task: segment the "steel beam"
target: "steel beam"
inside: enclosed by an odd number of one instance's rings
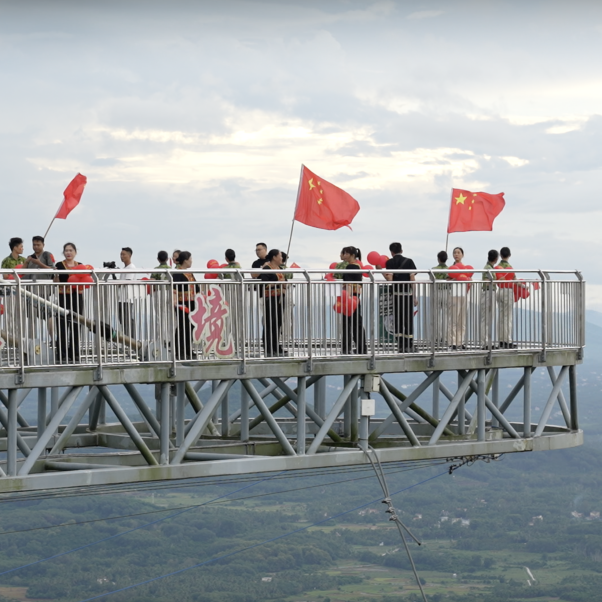
[[[20,468],[19,475],[24,476],[28,474],[35,463],[44,451],[47,445],[55,435],[62,421],[75,402],[83,387],[71,387],[63,397],[63,402],[51,418],[50,422],[42,434],[37,441],[31,452]]]
[[[324,422],[306,453],[310,455],[317,453],[319,447],[322,443],[328,432],[336,419],[341,412],[351,392],[356,385],[360,377],[358,375],[351,377],[351,378],[339,396],[333,407],[328,414]]]
[[[296,454],[292,446],[282,431],[276,420],[253,385],[250,380],[245,379],[241,381],[242,385],[246,388],[251,398],[271,430],[282,446],[286,455],[296,455]]]
[[[122,424],[130,438],[149,465],[159,465],[150,451],[140,435],[123,410],[118,402],[105,384],[98,387],[100,392],[121,424]],[[162,424],[162,429],[165,427]]]

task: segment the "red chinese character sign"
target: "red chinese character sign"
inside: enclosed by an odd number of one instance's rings
[[[230,358],[234,356],[234,345],[232,333],[226,331],[226,321],[230,314],[230,308],[223,296],[220,286],[210,285],[208,295],[197,294],[195,299],[196,305],[194,311],[190,313],[190,319],[193,326],[193,331],[192,335],[194,343],[201,345],[203,355],[207,356],[213,354],[220,358]]]

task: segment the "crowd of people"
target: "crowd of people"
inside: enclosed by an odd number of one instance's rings
[[[512,311],[514,299],[512,288],[503,283],[515,278],[509,261],[511,254],[508,246],[489,251],[483,274],[482,291],[479,298],[480,322],[480,340],[484,348],[515,348],[512,338]],[[389,331],[399,353],[414,352],[414,315],[418,300],[416,285],[416,265],[411,258],[404,256],[401,243],[394,242],[389,245],[390,257],[383,255],[374,268],[385,271],[384,278],[391,283],[387,288],[387,297],[380,305],[382,314],[389,319]],[[264,355],[272,357],[285,355],[282,340],[283,315],[286,305],[287,282],[292,276],[281,271],[287,267],[287,255],[278,249],[269,250],[265,243],[259,242],[254,249],[257,257],[250,269],[251,277],[264,284],[257,288],[262,299]],[[82,314],[84,301],[80,287],[70,285],[68,271],[82,265],[76,260],[77,246],[70,242],[63,244],[63,260],[57,261],[45,248],[43,236],[33,236],[31,254],[25,256],[23,239],[16,237],[9,240],[10,254],[1,262],[1,269],[40,270],[30,279],[59,282],[57,304],[66,310]],[[173,283],[173,297],[156,299],[155,315],[166,311],[166,306],[173,305],[176,315],[176,345],[180,358],[191,358],[192,351],[190,314],[194,311],[199,285],[191,271],[193,257],[189,251],[175,250],[170,257],[166,251],[160,251],[157,256],[158,264],[149,278],[156,281],[171,279]],[[453,264],[448,265],[448,252],[442,251],[437,254],[438,264],[432,268],[437,284],[437,314],[435,327],[437,342],[454,350],[465,348],[468,285],[454,278],[451,267],[464,267],[464,250],[457,246],[452,252]],[[342,280],[342,290],[352,306],[351,310],[341,312],[341,347],[344,354],[366,354],[367,348],[361,300],[363,270],[361,251],[352,245],[342,248],[335,278]],[[59,314],[56,321],[56,350],[62,361],[79,361],[79,325]],[[123,331],[134,337],[136,332],[136,317],[125,286],[118,301],[118,319]],[[132,261],[133,249],[123,246],[120,257],[124,269],[116,276],[120,280],[140,280],[139,271]],[[228,248],[224,254],[225,263],[207,266],[231,269],[242,269],[233,250]],[[497,341],[492,340],[496,305],[498,314]],[[48,320],[48,331],[53,336],[53,320]],[[224,279],[233,278],[233,272],[218,275]],[[117,267],[113,262],[104,267]]]

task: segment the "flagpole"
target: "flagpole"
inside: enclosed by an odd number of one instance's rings
[[[451,212],[453,201],[453,188],[452,186],[450,197],[450,207],[448,219],[448,231],[446,235],[445,251],[447,254],[448,250],[449,231],[449,227],[451,216]]]
[[[56,216],[55,216],[50,223],[50,224],[47,229],[46,233],[44,235],[44,239],[46,239],[46,237],[54,222],[56,218]]]
[[[291,261],[290,260],[290,250],[295,222],[295,216],[302,184],[302,180],[304,165],[302,164],[301,166],[299,182],[297,197],[295,205],[291,227],[287,250],[286,255],[287,253],[287,262]]]

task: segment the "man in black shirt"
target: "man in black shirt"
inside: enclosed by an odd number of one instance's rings
[[[414,307],[418,302],[414,295],[413,284],[415,277],[415,273],[394,273],[392,277],[393,306],[394,314],[394,328],[399,353],[414,352],[413,321]],[[402,243],[394,242],[388,246],[393,257],[386,262],[386,270],[409,270],[416,269],[414,261],[402,255]]]
[[[266,243],[261,242],[256,244],[256,248],[255,251],[258,259],[253,262],[252,267],[254,269],[261,269],[268,262],[267,257],[267,247]],[[252,278],[258,278],[259,274],[257,273],[252,273]]]

